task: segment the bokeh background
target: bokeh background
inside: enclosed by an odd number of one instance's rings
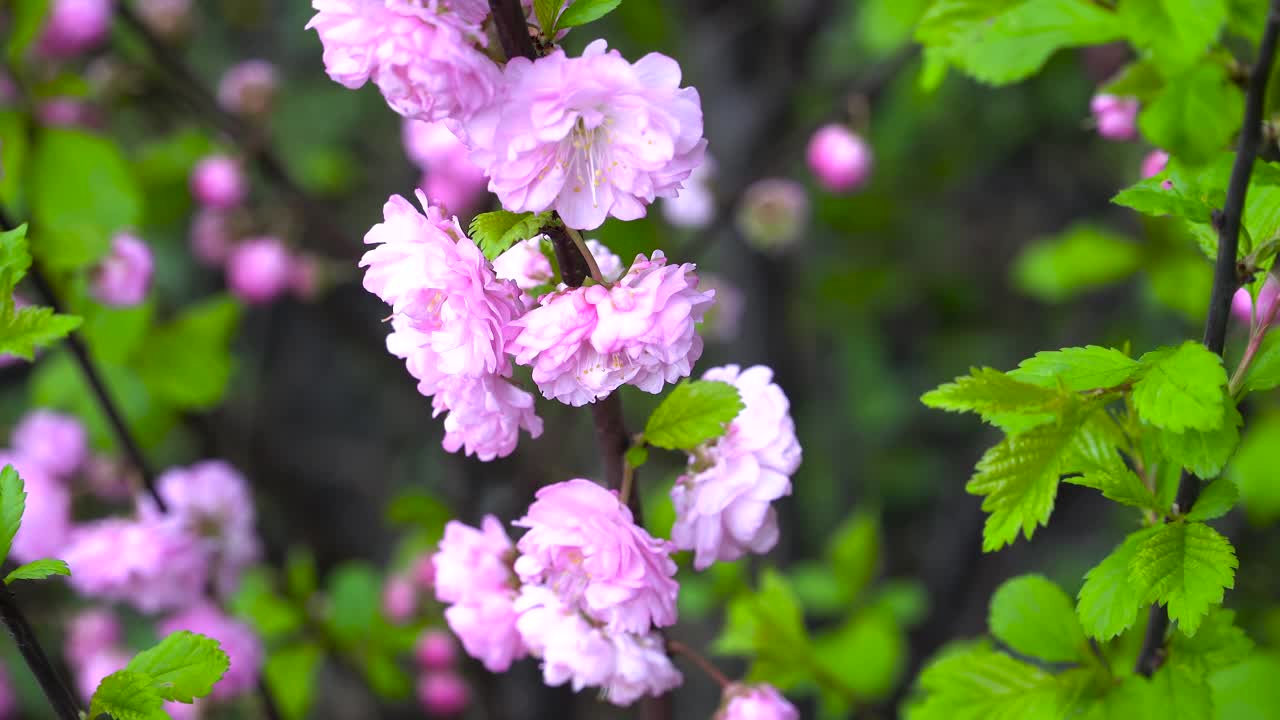
[[[624,258],[659,248],[739,289],[746,303],[736,329],[710,338],[700,366],[769,364],[790,398],[805,456],[792,495],[780,504],[783,541],[769,556],[721,568],[684,582],[681,624],[672,635],[700,648],[712,643],[736,594],[769,566],[787,574],[814,631],[848,629],[833,661],[859,690],[858,717],[891,717],[922,663],[949,639],[983,634],[990,593],[1004,578],[1041,571],[1074,592],[1085,572],[1129,530],[1129,518],[1091,490],[1063,484],[1051,526],[999,553],[982,554],[980,500],[963,492],[974,461],[998,436],[974,421],[924,409],[918,395],[976,365],[1007,369],[1038,350],[1094,343],[1146,348],[1197,336],[1210,285],[1210,266],[1183,231],[1110,204],[1114,192],[1137,180],[1147,146],[1102,140],[1090,123],[1089,97],[1127,57],[1120,46],[1059,53],[1030,82],[995,90],[954,75],[927,89],[911,34],[923,0],[626,0],[614,14],[564,40],[571,54],[599,35],[633,61],[650,50],[672,55],[701,94],[715,173],[716,220],[703,231],[672,227],[658,211],[635,223],[609,222],[593,235]],[[538,485],[600,473],[589,413],[541,403],[547,433],[507,459],[484,464],[440,449],[441,427],[400,362],[385,351],[384,305],[358,285],[362,238],[390,194],[410,194],[419,178],[402,145],[401,122],[372,87],[350,92],[325,77],[316,34],[303,29],[313,12],[303,0],[197,0],[189,30],[164,46],[207,90],[231,64],[255,57],[277,66],[281,89],[266,123],[234,142],[210,113],[201,112],[194,87],[124,25],[90,59],[61,66],[33,95],[8,97],[3,114],[52,96],[78,97],[95,109],[102,131],[124,145],[147,196],[143,234],[157,252],[156,318],[223,291],[222,275],[193,263],[188,243],[192,206],[185,180],[193,162],[214,147],[250,154],[266,150],[295,182],[293,190],[256,162],[252,203],[259,223],[282,234],[293,246],[324,259],[327,279],[318,297],[242,309],[232,342],[234,361],[224,403],[208,409],[157,409],[128,382],[117,383],[157,465],[183,464],[199,457],[227,457],[252,479],[269,563],[305,571],[311,557],[322,588],[359,608],[378,603],[374,582],[404,566],[447,513],[474,523],[486,511],[515,518]],[[363,668],[358,651],[320,660],[308,718],[420,717],[391,670]],[[543,687],[530,661],[500,678],[468,667],[477,699],[468,718],[595,718],[628,716],[591,697]],[[804,165],[804,146],[813,129],[828,121],[850,122],[875,150],[873,178],[855,194],[834,195],[817,188]],[[11,423],[35,403],[93,412],[77,399],[86,389],[57,352],[0,373],[3,420]],[[793,242],[751,243],[737,222],[750,184],[771,177],[798,181],[809,199]],[[1226,521],[1244,568],[1265,568],[1279,546],[1275,499],[1246,492],[1246,507]],[[1280,642],[1275,574],[1242,572],[1229,601],[1260,643]],[[681,469],[676,457],[655,455],[640,477],[651,527],[671,523],[665,492]],[[709,717],[719,700],[714,686],[690,668],[675,717]],[[64,595],[52,589],[32,613],[52,637],[69,609]],[[825,565],[833,552],[864,569],[855,591],[833,587]],[[1247,440],[1241,473],[1264,473],[1276,432]],[[626,386],[622,397],[631,426],[639,426],[656,399]],[[718,657],[730,671],[745,667],[737,658]],[[1268,411],[1252,400],[1251,422]],[[107,335],[126,331],[104,320]]]

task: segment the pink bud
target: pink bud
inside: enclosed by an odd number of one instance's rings
[[[739,226],[749,244],[760,250],[771,251],[782,251],[796,243],[807,226],[809,211],[809,201],[804,187],[795,181],[782,178],[766,178],[753,183],[745,192],[737,218]]]
[[[1152,151],[1145,156],[1142,162],[1141,171],[1141,175],[1144,179],[1152,177],[1163,172],[1167,165],[1169,158],[1168,153],[1162,150],[1157,149]]]
[[[450,717],[460,715],[469,704],[469,690],[464,680],[455,672],[443,672],[441,673],[427,673],[420,677],[417,686],[418,699],[429,716]]]
[[[318,295],[321,283],[322,269],[321,261],[315,256],[307,254],[300,254],[293,257],[289,283],[289,289],[298,297],[302,299],[313,299]]]
[[[79,98],[59,96],[47,99],[39,103],[36,110],[37,120],[46,127],[56,127],[97,129],[102,126],[102,118],[97,109],[91,103]]]
[[[456,647],[455,642],[449,633],[441,630],[427,629],[419,638],[415,648],[415,657],[419,665],[425,670],[447,670],[452,667],[456,659]]]
[[[269,110],[274,99],[278,83],[277,72],[274,65],[264,60],[248,60],[235,65],[224,74],[218,86],[218,100],[220,105],[230,112],[246,115],[263,115]]]
[[[1274,275],[1268,275],[1258,295],[1257,304],[1257,322],[1260,327],[1268,327],[1274,322],[1277,310],[1280,308],[1280,283]],[[1253,300],[1248,288],[1240,288],[1233,297],[1232,306],[1232,312],[1240,322],[1249,323],[1253,321]]]
[[[246,239],[232,251],[227,264],[227,284],[234,293],[243,300],[250,303],[265,303],[274,299],[287,289],[291,278],[293,263],[289,252],[278,238],[267,236]]]
[[[1097,127],[1099,135],[1108,140],[1121,141],[1132,140],[1136,135],[1136,127],[1139,102],[1136,98],[1114,96],[1107,94],[1098,94],[1091,101],[1091,108]]]
[[[194,216],[190,231],[190,244],[193,255],[201,264],[211,267],[221,266],[228,258],[232,238],[231,216],[222,210],[200,209]]]
[[[190,183],[192,192],[197,201],[208,208],[226,210],[239,206],[244,200],[247,194],[247,183],[238,162],[226,155],[212,155],[204,158],[193,169]]]
[[[113,11],[112,0],[52,0],[38,47],[44,56],[61,58],[72,57],[95,47],[107,36]]]
[[[382,605],[384,614],[392,621],[398,623],[407,622],[413,615],[417,607],[417,595],[416,590],[409,578],[402,576],[391,576],[385,583],[382,596]]]
[[[431,590],[435,584],[436,571],[435,554],[429,554],[421,557],[414,563],[411,573],[413,579],[419,588],[426,590]]]
[[[91,289],[95,298],[104,304],[118,306],[133,306],[143,301],[150,287],[154,264],[150,248],[140,239],[128,233],[120,233],[113,238],[111,251],[93,271]]]
[[[135,5],[135,9],[144,23],[154,32],[162,37],[171,38],[179,35],[185,32],[190,24],[192,0],[138,0]]]
[[[837,124],[828,124],[815,132],[808,145],[807,154],[808,165],[822,187],[832,192],[847,192],[863,184],[869,177],[873,162],[871,149],[859,136],[843,125]]]

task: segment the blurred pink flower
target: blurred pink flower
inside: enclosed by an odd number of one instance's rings
[[[1257,321],[1260,326],[1270,326],[1274,320],[1277,311],[1280,307],[1280,281],[1273,275],[1268,275],[1258,295],[1257,308]],[[1245,323],[1249,323],[1253,321],[1254,300],[1248,288],[1239,288],[1233,296],[1232,311],[1238,320]]]
[[[486,515],[478,529],[453,520],[446,524],[443,537],[434,556],[436,598],[451,605],[445,612],[445,618],[469,655],[482,661],[489,671],[504,672],[512,662],[525,654],[525,648],[515,628],[516,615],[513,606],[515,595],[515,577],[510,565],[513,546],[500,521],[492,515]]]
[[[215,700],[225,701],[253,691],[257,686],[264,659],[264,649],[261,641],[257,635],[247,624],[228,616],[215,606],[207,602],[198,604],[164,620],[158,626],[159,633],[164,636],[184,630],[210,637],[217,641],[230,660],[229,669],[215,685],[209,697]]]
[[[63,480],[56,476],[35,457],[12,451],[0,451],[0,468],[11,464],[24,482],[26,497],[22,522],[13,540],[11,554],[16,561],[23,563],[49,557],[62,557],[61,552],[71,532],[71,493]]]
[[[417,696],[424,710],[432,717],[453,717],[463,714],[470,702],[470,693],[465,680],[457,673],[450,671],[443,672],[429,672],[421,675],[417,683]]]
[[[522,290],[528,290],[550,283],[554,277],[554,272],[550,261],[540,248],[542,235],[535,238],[516,243],[493,261],[493,266],[496,274],[500,278],[512,281]]]
[[[94,48],[105,39],[109,31],[114,7],[112,0],[51,0],[37,46],[41,54],[50,57],[66,58],[78,55]]]
[[[36,115],[39,122],[46,127],[77,128],[96,130],[102,127],[103,119],[99,109],[89,101],[82,98],[65,96],[57,96],[42,100],[37,104]]]
[[[105,608],[93,608],[80,612],[69,621],[64,647],[64,654],[73,667],[83,667],[94,657],[117,646],[122,638],[122,629],[119,621],[113,612]]]
[[[772,370],[760,365],[742,371],[736,364],[707,370],[702,379],[731,383],[737,387],[745,407],[730,424],[724,436],[695,451],[690,460],[690,473],[680,477],[670,493],[677,513],[671,536],[676,548],[695,551],[695,569],[704,569],[714,562],[735,560],[748,552],[765,553],[775,546],[779,533],[772,501],[791,493],[790,475],[800,466],[801,452],[786,395],[772,380]]]
[[[865,183],[870,175],[873,163],[871,148],[861,137],[844,125],[832,123],[819,128],[812,136],[808,145],[806,157],[810,169],[822,187],[831,192],[842,193],[853,190]]]
[[[104,649],[85,660],[76,670],[76,686],[82,699],[88,703],[100,682],[107,676],[125,668],[131,659],[131,654],[119,648],[113,647]]]
[[[1141,171],[1141,175],[1144,179],[1152,177],[1164,171],[1167,165],[1169,158],[1169,154],[1163,150],[1156,149],[1152,151],[1145,156],[1142,162]]]
[[[467,654],[478,660],[491,672],[503,672],[510,668],[511,664],[527,654],[527,649],[516,627],[517,615],[513,605],[516,591],[507,589],[473,595],[448,607],[444,613],[447,624],[458,638]]]
[[[190,229],[190,244],[193,255],[201,264],[210,267],[219,267],[225,262],[230,252],[233,236],[231,215],[223,211],[202,208],[195,212]]]
[[[594,239],[586,239],[585,244],[595,260],[604,280],[609,283],[618,281],[627,269],[619,256],[612,252],[607,246]]]
[[[1136,98],[1115,96],[1107,94],[1099,94],[1092,98],[1090,106],[1100,136],[1106,139],[1116,141],[1125,141],[1134,139],[1137,134],[1137,117],[1139,109],[1139,102]]]
[[[4,666],[0,666],[0,720],[15,720],[20,717],[19,712],[19,697],[14,687],[12,679],[8,671]]]
[[[192,0],[136,0],[134,6],[141,20],[155,33],[166,38],[172,38],[185,32],[191,24],[192,8]]]
[[[747,686],[735,684],[725,689],[725,702],[713,720],[800,720],[800,715],[797,709],[771,685],[763,684]]]
[[[292,276],[294,265],[291,253],[279,238],[272,236],[245,238],[231,252],[226,265],[227,285],[237,297],[251,304],[264,304],[276,299],[288,289]]]
[[[107,305],[120,306],[132,306],[143,302],[150,287],[154,268],[154,261],[149,246],[137,236],[127,233],[118,233],[112,240],[111,250],[93,270],[91,284],[92,293],[97,300]]]
[[[705,314],[704,333],[712,338],[721,342],[729,342],[737,336],[741,320],[746,307],[746,298],[741,289],[729,282],[726,278],[708,273],[700,275],[699,286],[715,292],[715,303]]]
[[[217,94],[219,104],[227,111],[245,115],[263,115],[270,109],[276,93],[278,84],[278,74],[275,66],[266,60],[247,60],[234,65],[224,73],[218,85]]]
[[[682,73],[676,60],[653,52],[631,65],[616,51],[608,51],[605,41],[599,39],[588,46],[580,58],[568,58],[560,48],[534,61],[516,57],[508,62],[504,72],[506,95],[486,108],[467,125],[474,158],[490,178],[489,189],[497,194],[506,209],[514,212],[556,210],[570,227],[587,230],[599,227],[608,216],[630,221],[644,216],[655,197],[672,197],[701,160],[705,149],[701,103],[696,89],[679,87]]]
[[[243,203],[248,193],[248,185],[240,165],[236,160],[228,156],[215,154],[205,157],[194,166],[190,179],[190,188],[197,202],[207,208],[218,210],[229,210],[237,207]]]
[[[46,409],[35,409],[24,415],[12,432],[11,440],[15,453],[40,466],[53,476],[61,478],[70,475],[80,468],[88,456],[88,439],[84,426],[77,417]]]
[[[415,645],[414,656],[419,666],[426,670],[446,670],[453,666],[456,661],[456,645],[449,633],[436,629],[427,629],[419,637]]]
[[[411,619],[417,608],[417,592],[415,586],[409,578],[399,575],[393,575],[388,577],[383,586],[382,597],[382,610],[384,615],[393,622],[399,624],[404,623]]]
[[[134,521],[122,518],[108,518],[79,526],[72,531],[69,544],[57,554],[70,566],[71,575],[68,581],[78,592],[92,598],[129,603],[144,614],[187,607],[200,600],[205,591],[208,574],[208,558],[202,540],[189,532],[179,518]]]
[[[746,190],[736,216],[737,224],[748,244],[758,250],[769,252],[781,252],[791,248],[797,243],[807,228],[810,209],[808,194],[800,183],[784,178],[765,178],[752,183]]]
[[[663,215],[670,224],[676,227],[694,229],[706,228],[714,219],[716,212],[716,200],[712,186],[717,164],[708,153],[701,162],[693,171],[676,196],[664,198],[662,202]]]

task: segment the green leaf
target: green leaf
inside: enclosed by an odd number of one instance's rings
[[[1228,384],[1221,358],[1197,342],[1188,341],[1177,348],[1162,348],[1145,354],[1140,360],[1144,367],[1143,375],[1134,386],[1132,398],[1139,416],[1146,422],[1157,427],[1178,432],[1189,429],[1212,430],[1222,427],[1224,422],[1224,400],[1223,389]]]
[[[742,410],[743,404],[737,389],[729,383],[703,380],[678,384],[649,417],[644,430],[645,441],[657,447],[672,450],[688,450],[723,435],[727,426]]]
[[[326,618],[328,626],[335,639],[344,646],[355,646],[370,635],[378,620],[380,606],[381,584],[378,574],[371,566],[361,563],[351,562],[338,567],[330,574],[328,611]]]
[[[1013,278],[1015,284],[1021,291],[1046,302],[1057,303],[1067,300],[1086,291],[1114,283],[1129,276],[1140,267],[1142,261],[1140,247],[1125,237],[1103,229],[1084,224],[1073,226],[1058,236],[1040,239],[1025,247],[1014,261]]]
[[[1101,699],[1102,712],[1089,716],[1109,720],[1126,720],[1132,718],[1171,720],[1203,720],[1214,717],[1210,692],[1204,678],[1192,675],[1184,669],[1167,664],[1149,679],[1135,674],[1123,678]]]
[[[317,672],[324,657],[323,650],[314,644],[307,643],[286,647],[269,653],[264,669],[265,680],[285,719],[290,720],[301,720],[306,717],[314,699]]]
[[[881,539],[879,518],[872,512],[860,511],[854,513],[831,537],[827,550],[831,574],[840,585],[847,602],[852,602],[870,585],[875,576],[880,561]]]
[[[1216,720],[1276,720],[1280,715],[1280,684],[1275,681],[1280,675],[1280,656],[1270,653],[1256,653],[1232,667],[1220,669],[1209,677]]]
[[[318,589],[318,581],[316,563],[313,553],[305,546],[291,546],[287,552],[285,572],[289,594],[296,599],[305,602]]]
[[[1082,475],[1065,478],[1065,482],[1098,490],[1108,499],[1127,505],[1150,510],[1163,514],[1166,510],[1161,505],[1153,493],[1134,472],[1122,463],[1114,463],[1106,466],[1098,465],[1088,467]]]
[[[142,219],[143,198],[128,162],[114,143],[105,137],[65,129],[47,129],[39,136],[33,156],[29,188],[33,223],[39,231],[39,242],[32,247],[33,254],[54,269],[74,269],[87,266],[102,257],[108,250],[112,234],[138,225]]]
[[[236,616],[248,621],[263,639],[269,641],[287,636],[302,628],[306,620],[303,610],[295,606],[275,591],[266,568],[254,568],[244,575],[236,592],[228,603]]]
[[[50,0],[17,0],[12,3],[13,12],[8,30],[10,35],[6,43],[7,57],[12,65],[21,66],[28,49],[37,39],[48,15]]]
[[[1032,427],[1052,420],[1072,400],[1058,391],[1017,379],[1008,374],[989,368],[972,368],[969,376],[960,376],[952,383],[944,384],[922,396],[921,400],[926,406],[951,412],[977,412],[984,420],[1002,426],[1009,415],[1028,416],[1027,422]]]
[[[1185,519],[1192,521],[1206,521],[1220,517],[1228,513],[1235,505],[1239,498],[1239,491],[1234,482],[1223,478],[1214,481],[1204,488]]]
[[[26,307],[6,312],[0,313],[0,354],[11,354],[32,361],[36,349],[46,347],[64,338],[81,325],[82,319],[76,316],[55,313],[52,308],[42,307]]]
[[[27,273],[32,263],[26,236],[27,225],[23,224],[14,229],[0,232],[0,298],[4,298],[7,303],[12,302],[11,297],[18,283]]]
[[[992,634],[1003,643],[1018,653],[1050,662],[1067,662],[1077,660],[1089,651],[1073,602],[1060,587],[1041,575],[1025,575],[1006,581],[996,590],[990,605],[989,624]]]
[[[1260,523],[1269,522],[1280,517],[1280,482],[1276,482],[1276,448],[1280,446],[1280,416],[1272,415],[1264,417],[1253,423],[1227,469],[1227,476],[1235,482],[1241,495],[1241,502],[1250,519]]]
[[[1202,479],[1210,479],[1218,475],[1234,453],[1240,439],[1239,430],[1243,420],[1230,397],[1225,395],[1226,419],[1220,428],[1208,431],[1190,430],[1181,433],[1159,430],[1155,433],[1157,444],[1162,455],[1174,463],[1187,469]]]
[[[1118,13],[1125,26],[1127,33],[1137,47],[1150,51],[1155,63],[1167,76],[1190,66],[1203,55],[1215,41],[1227,18],[1227,0],[1124,0],[1118,4]]]
[[[229,659],[216,639],[187,631],[180,631],[166,636],[160,643],[136,655],[125,668],[130,671],[149,676],[159,696],[167,700],[187,703],[209,694],[215,683],[221,679],[231,665]]]
[[[784,576],[770,567],[763,572],[758,591],[741,593],[730,601],[726,614],[724,628],[711,647],[716,654],[752,657],[751,678],[767,678],[783,691],[812,680],[811,672],[805,667],[812,649],[798,599]]]
[[[1183,668],[1197,676],[1206,677],[1215,671],[1236,664],[1248,656],[1254,645],[1245,632],[1235,625],[1235,615],[1234,611],[1219,608],[1210,612],[1194,637],[1189,637],[1180,631],[1174,633],[1169,644],[1169,656],[1167,662],[1179,668]]]
[[[1105,43],[1120,38],[1122,30],[1114,15],[1085,0],[1029,0],[1000,15],[982,35],[981,41],[971,45],[963,55],[962,68],[979,81],[995,85],[1003,85],[1023,79],[1037,72],[1056,51],[1064,48]]]
[[[1226,538],[1205,524],[1197,522],[1173,522],[1161,526],[1150,536],[1143,540],[1128,566],[1135,587],[1140,589],[1144,602],[1166,604],[1170,618],[1178,622],[1179,627],[1187,636],[1194,636],[1199,625],[1212,606],[1221,603],[1226,589],[1234,587],[1234,571],[1238,564],[1234,549]]]
[[[54,575],[70,576],[71,572],[68,566],[64,561],[56,559],[40,559],[23,565],[10,572],[4,579],[4,583],[8,585],[19,580],[42,580]]]
[[[20,527],[25,508],[26,493],[24,489],[24,483],[17,471],[11,464],[6,464],[0,474],[0,562],[8,558],[13,539]]]
[[[1201,63],[1182,74],[1171,78],[1163,91],[1150,103],[1143,108],[1139,116],[1139,126],[1146,139],[1191,165],[1208,163],[1218,153],[1227,147],[1232,136],[1240,127],[1243,102],[1241,91],[1231,82],[1224,67],[1216,63]]]
[[[478,214],[471,222],[469,230],[472,238],[481,249],[487,259],[492,261],[516,243],[536,237],[551,218],[550,213],[514,213],[504,210]]]
[[[1092,389],[1111,388],[1124,384],[1136,375],[1141,365],[1121,351],[1115,349],[1091,345],[1086,347],[1070,347],[1055,351],[1042,351],[1020,363],[1017,369],[1008,373],[1011,378],[1026,383],[1032,383],[1044,387],[1058,387],[1059,383],[1068,390],[1079,392]]]
[[[926,696],[911,714],[911,720],[1017,720],[1066,717],[1071,704],[1067,688],[1053,676],[1036,667],[985,647],[977,647],[945,653],[924,669],[917,683]]]
[[[649,456],[648,448],[642,445],[636,445],[628,448],[625,454],[625,460],[631,467],[636,468],[642,467],[647,461]]]
[[[561,6],[564,4],[563,0],[534,0],[534,11],[544,35],[551,37],[554,35],[556,18]]]
[[[186,410],[205,410],[218,405],[224,396],[234,369],[234,358],[230,350],[241,312],[239,304],[229,296],[218,296],[189,306],[172,322],[155,327],[135,355],[135,366],[139,376],[153,395],[174,408]]]
[[[1269,332],[1264,336],[1259,349],[1245,375],[1242,387],[1246,392],[1253,392],[1269,390],[1280,385],[1280,332]]]
[[[1150,216],[1175,216],[1198,222],[1204,222],[1210,218],[1213,209],[1200,198],[1184,194],[1179,185],[1171,183],[1168,178],[1169,172],[1163,172],[1155,176],[1141,180],[1122,191],[1112,198],[1113,203],[1129,208]],[[1170,187],[1165,187],[1165,183],[1170,183]]]
[[[594,21],[610,13],[621,4],[621,0],[575,0],[560,16],[556,24],[557,30],[580,26]]]
[[[152,678],[144,673],[135,672],[125,669],[109,675],[100,682],[92,697],[89,710],[89,718],[97,718],[104,714],[109,715],[116,720],[169,720],[169,715],[163,711],[164,699],[154,686]]]
[[[1095,567],[1088,571],[1078,596],[1077,610],[1083,630],[1091,637],[1106,641],[1120,634],[1133,625],[1143,604],[1143,592],[1131,580],[1129,567],[1139,548],[1145,541],[1157,532],[1159,528],[1147,528],[1130,534],[1125,540]]]
[[[905,635],[891,614],[882,610],[872,610],[856,614],[832,631],[816,635],[813,640],[814,661],[828,671],[817,675],[817,682],[829,695],[854,697],[861,701],[873,701],[887,696],[894,688],[904,668],[907,648]],[[849,713],[846,705],[841,716],[846,718]],[[848,669],[856,666],[859,672],[851,673]],[[832,699],[824,704],[833,704]]]
[[[27,119],[23,113],[11,109],[0,111],[0,191],[0,202],[9,212],[20,211],[24,208],[24,181],[29,145],[29,129]]]

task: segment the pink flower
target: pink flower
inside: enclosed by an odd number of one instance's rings
[[[72,531],[69,544],[58,554],[70,567],[72,575],[68,580],[77,591],[89,597],[129,603],[144,614],[190,606],[203,596],[208,576],[208,557],[200,538],[193,537],[178,518],[134,521],[121,518],[108,518],[80,526]]]
[[[46,56],[62,58],[75,56],[92,49],[104,40],[109,30],[113,12],[112,0],[51,0],[38,45],[39,51]]]
[[[482,170],[470,161],[468,149],[443,122],[430,123],[417,120],[406,120],[403,127],[404,142],[408,156],[425,173],[420,187],[432,204],[456,211],[464,211],[472,207],[484,192],[487,182]]]
[[[1157,149],[1152,151],[1145,156],[1142,162],[1141,171],[1142,178],[1150,178],[1164,171],[1167,165],[1169,158],[1169,154],[1162,150]]]
[[[394,623],[404,623],[411,619],[417,608],[417,595],[415,586],[409,578],[397,575],[389,577],[384,584],[382,595],[382,608],[384,615]]]
[[[696,451],[690,461],[690,473],[681,477],[671,491],[677,517],[671,533],[676,548],[695,551],[695,569],[704,569],[717,560],[732,561],[748,552],[763,553],[773,548],[779,538],[776,517],[771,502],[791,492],[790,476],[798,467],[802,456],[785,394],[772,380],[772,371],[763,365],[741,370],[735,364],[708,370],[702,379],[726,382],[737,386],[745,407],[729,426],[724,436]]]
[[[86,665],[93,657],[118,645],[122,637],[122,629],[116,616],[109,610],[100,608],[82,611],[70,620],[64,646],[64,653],[74,668]]]
[[[224,155],[210,155],[199,161],[193,169],[190,181],[192,194],[201,205],[214,210],[230,210],[242,204],[248,193],[248,185],[238,162],[232,158]]]
[[[703,162],[695,168],[682,189],[677,196],[664,198],[662,205],[663,215],[670,224],[678,228],[701,229],[706,227],[715,219],[716,209],[716,200],[712,186],[716,168],[713,158],[709,154],[704,157]]]
[[[513,589],[513,574],[510,563],[514,548],[501,522],[494,515],[485,515],[479,529],[454,521],[447,522],[437,553],[433,556],[435,571],[434,583],[437,598],[442,602],[451,603],[459,602],[473,595]]]
[[[527,290],[548,284],[554,279],[554,273],[550,261],[540,248],[542,235],[535,238],[517,243],[497,257],[493,262],[495,272],[499,278],[513,281],[521,290]]]
[[[1139,102],[1136,98],[1115,96],[1107,94],[1100,94],[1093,97],[1090,105],[1097,127],[1099,135],[1106,139],[1116,141],[1125,141],[1135,139],[1137,132],[1137,116],[1139,109]]]
[[[452,453],[464,448],[465,452],[485,462],[512,454],[517,445],[520,429],[524,429],[533,438],[540,437],[543,428],[542,421],[535,413],[533,395],[520,389],[497,374],[479,378],[458,376],[447,379],[433,400],[433,407],[436,415],[447,411],[443,448]]]
[[[705,315],[704,333],[721,342],[729,342],[737,336],[739,326],[746,307],[746,299],[741,289],[731,283],[725,278],[710,274],[702,274],[699,285],[715,292],[715,303]]]
[[[748,244],[758,250],[769,252],[781,252],[794,246],[807,228],[810,209],[808,196],[803,186],[793,180],[782,178],[765,178],[755,182],[746,189],[736,219],[739,228],[743,233]]]
[[[606,396],[626,382],[652,393],[660,392],[664,384],[688,375],[704,347],[694,328],[714,299],[714,292],[698,290],[693,264],[669,266],[659,250],[650,261],[639,255],[624,278],[609,287],[599,285],[543,295],[538,306],[510,324],[520,332],[508,346],[519,364],[533,366],[533,378],[544,395],[576,407]]]
[[[192,0],[138,0],[134,6],[140,18],[152,31],[165,38],[172,38],[181,34],[187,30],[190,24],[192,7]]]
[[[230,660],[229,669],[214,686],[210,696],[213,700],[228,700],[255,690],[263,664],[264,652],[261,641],[253,630],[246,624],[228,616],[212,604],[200,603],[161,622],[158,627],[159,633],[166,636],[184,630],[211,637],[217,641]]]
[[[448,607],[444,613],[447,624],[459,639],[468,655],[478,660],[491,672],[503,672],[510,668],[511,664],[527,654],[527,649],[516,627],[517,617],[514,607],[515,591],[510,589],[475,594]]]
[[[655,197],[673,197],[701,160],[705,147],[700,100],[696,89],[679,87],[682,75],[677,62],[656,52],[631,65],[616,51],[607,51],[603,39],[590,44],[580,58],[569,58],[559,48],[533,62],[520,57],[508,61],[504,73],[507,95],[500,101],[492,103],[466,127],[473,143],[473,159],[490,175],[489,189],[497,194],[506,209],[515,212],[556,209],[570,227],[589,230],[600,226],[609,215],[628,221],[643,217]]]
[[[453,666],[456,660],[456,646],[451,636],[445,632],[429,628],[420,635],[415,646],[414,656],[419,666],[426,670],[446,670]]]
[[[158,521],[164,518],[180,520],[191,535],[199,537],[208,556],[219,590],[225,594],[234,591],[243,572],[260,557],[260,544],[255,528],[255,512],[250,489],[244,476],[228,463],[218,460],[207,460],[185,467],[170,468],[160,475],[157,481],[157,489],[166,505],[166,512],[162,515],[148,496],[139,497],[139,507],[142,517]]]
[[[233,236],[231,216],[223,211],[207,209],[199,209],[194,215],[190,231],[190,245],[194,256],[201,264],[211,267],[221,266],[226,260],[230,252]]]
[[[105,649],[89,658],[77,669],[76,686],[83,700],[88,703],[99,684],[105,677],[125,668],[131,659],[131,654],[119,648],[112,647]]]
[[[479,201],[484,195],[486,180],[479,170],[455,167],[451,170],[445,169],[425,173],[418,186],[421,191],[433,204],[457,213],[467,213],[476,207]]]
[[[226,71],[219,82],[217,93],[219,103],[226,111],[246,115],[262,115],[270,109],[277,89],[278,81],[277,70],[272,63],[262,60],[248,60],[237,64]]]
[[[71,494],[65,483],[55,476],[34,457],[8,451],[0,453],[0,468],[11,464],[24,482],[24,488],[27,493],[22,521],[12,543],[11,552],[14,559],[23,563],[49,557],[62,557],[61,552],[71,531]]]
[[[486,37],[478,24],[467,20],[475,15],[469,11],[464,18],[433,3],[424,6],[410,0],[313,0],[312,6],[318,11],[306,27],[316,29],[324,48],[323,61],[330,78],[353,90],[372,79],[392,109],[404,116],[428,121],[447,120],[460,124],[493,99],[503,78],[497,65],[476,46],[486,44]]]
[[[1271,325],[1280,306],[1280,280],[1269,274],[1258,294],[1256,321],[1259,327],[1266,327]],[[1250,323],[1254,321],[1254,300],[1248,288],[1241,288],[1233,295],[1232,312],[1241,322]]]
[[[861,185],[869,178],[872,166],[872,151],[862,138],[843,125],[833,123],[823,126],[814,133],[807,147],[807,160],[809,167],[822,187],[832,192],[842,193],[850,191]]]
[[[305,300],[314,299],[321,292],[325,278],[325,269],[320,258],[310,254],[297,254],[292,257],[291,269],[288,285],[289,290],[296,296]]]
[[[468,686],[461,676],[454,672],[429,672],[420,677],[417,684],[417,696],[424,710],[432,717],[451,717],[461,715],[471,702]]]
[[[542,583],[554,588],[571,607],[580,607],[589,617],[606,624],[611,631],[646,633],[653,625],[661,627],[675,623],[678,585],[672,578],[677,567],[669,556],[670,543],[656,539],[634,523],[630,510],[619,502],[616,494],[586,479],[576,479],[540,488],[526,515],[513,524],[529,529],[516,545],[521,554],[514,567],[524,583]]]
[[[626,269],[620,257],[611,251],[608,247],[594,239],[586,239],[585,244],[595,260],[603,278],[607,282],[615,282],[622,277]]]
[[[233,249],[227,263],[227,284],[236,296],[247,302],[257,304],[267,303],[277,298],[288,289],[293,270],[293,260],[289,251],[279,239],[273,236],[247,238]]]
[[[75,472],[85,461],[88,455],[88,439],[84,427],[76,417],[45,409],[37,409],[27,413],[13,430],[11,440],[15,452],[46,470],[55,477],[65,477]]]
[[[104,304],[118,306],[131,306],[143,302],[150,287],[154,265],[150,247],[139,238],[129,233],[120,233],[113,238],[111,251],[94,269],[91,286],[94,297]]]
[[[103,119],[97,107],[91,103],[80,98],[63,96],[44,99],[37,106],[36,115],[39,122],[46,127],[97,129],[103,127]]]
[[[800,715],[797,709],[790,703],[772,686],[765,684],[747,686],[735,684],[725,690],[725,703],[716,715],[714,720],[800,720]]]

